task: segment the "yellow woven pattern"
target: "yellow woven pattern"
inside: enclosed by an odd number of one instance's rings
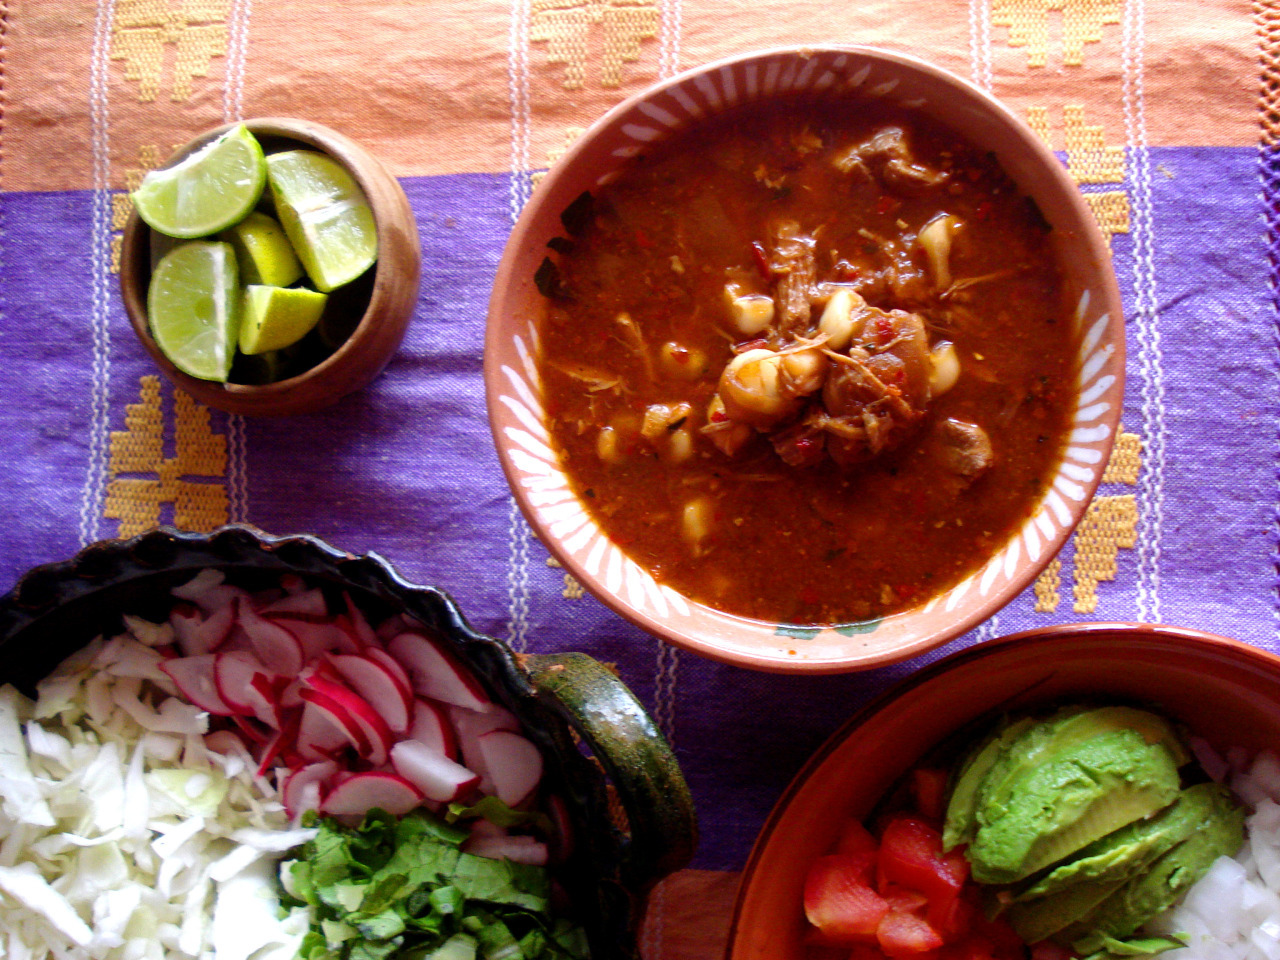
[[[1064,106],[1064,137],[1070,172],[1077,183],[1101,184],[1106,183],[1122,183],[1125,178],[1125,152],[1123,147],[1107,145],[1103,128],[1099,125],[1089,125],[1084,122],[1084,106],[1077,104]]]
[[[127,538],[160,523],[163,504],[173,504],[173,523],[180,528],[207,532],[228,521],[228,499],[224,481],[227,461],[226,436],[212,433],[209,410],[178,389],[174,391],[175,457],[164,456],[165,422],[159,377],[146,375],[140,382],[139,402],[125,407],[125,431],[113,431],[110,437],[109,474],[103,517],[120,520],[119,536]],[[214,479],[221,482],[195,482],[194,477]],[[120,476],[124,474],[142,474],[146,476]]]
[[[1141,465],[1142,441],[1138,435],[1124,431],[1121,425],[1110,457],[1101,479],[1104,484],[1123,484],[1133,486],[1137,484]]]
[[[1253,7],[1254,17],[1260,42],[1260,57],[1262,65],[1260,99],[1260,117],[1262,128],[1261,142],[1269,146],[1280,142],[1280,6],[1265,0],[1254,0]]]
[[[1091,210],[1109,246],[1113,235],[1120,233],[1128,233],[1130,229],[1130,202],[1127,194],[1122,191],[1104,191],[1082,194],[1084,199]]]
[[[139,83],[138,99],[142,102],[153,102],[162,89],[167,65],[170,73],[170,100],[181,103],[191,96],[193,78],[206,76],[213,57],[225,56],[228,39],[227,20],[232,0],[119,0],[113,24],[111,59],[125,61],[125,80]]]
[[[1084,44],[1101,42],[1103,26],[1120,24],[1122,0],[991,0],[991,24],[1009,28],[1008,42],[1011,47],[1027,47],[1028,67],[1042,67],[1048,62],[1051,13],[1061,13],[1062,61],[1064,65],[1079,66],[1083,64]]]
[[[1099,582],[1113,580],[1116,574],[1118,550],[1122,547],[1130,550],[1135,546],[1138,515],[1135,495],[1128,494],[1117,496],[1097,497],[1091,503],[1075,534],[1074,601],[1073,609],[1076,613],[1089,614],[1096,610],[1098,603],[1097,586]]]
[[[1028,110],[1027,122],[1033,131],[1052,149],[1053,145],[1049,117],[1047,108],[1043,106],[1030,106]]]
[[[1134,501],[1133,496],[1096,497],[1075,533],[1075,563],[1073,574],[1076,612],[1093,612],[1097,605],[1097,582],[1114,579],[1118,547],[1131,548],[1136,544],[1137,507],[1115,506],[1116,501]],[[1142,442],[1139,436],[1125,431],[1122,424],[1118,429],[1110,457],[1101,477],[1102,484],[1136,485],[1141,467]],[[1060,592],[1063,563],[1056,557],[1038,577],[1034,585],[1035,613],[1054,613],[1061,602]]]
[[[1035,582],[1034,591],[1036,597],[1035,612],[1044,613],[1051,613],[1057,610],[1060,603],[1061,570],[1062,566],[1061,560],[1056,556],[1042,572]]]
[[[125,170],[125,192],[116,193],[111,196],[112,207],[111,228],[114,232],[111,241],[111,256],[110,269],[112,273],[119,273],[122,247],[122,236],[119,231],[123,231],[133,207],[129,194],[139,186],[146,173],[158,166],[161,161],[159,150],[155,145],[145,145],[139,148],[139,167],[130,167]]]
[[[593,28],[598,28],[601,43],[599,79],[601,87],[610,88],[621,86],[623,64],[640,60],[642,41],[655,38],[660,19],[660,11],[655,0],[534,0],[531,8],[530,41],[547,43],[548,63],[565,65],[564,88],[571,90],[583,88],[586,78],[586,66],[591,56]]]
[[[577,139],[584,133],[586,128],[579,126],[568,126],[564,131],[562,142],[546,152],[546,164],[549,169],[563,156]],[[530,176],[534,187],[538,184],[548,171],[537,171]]]

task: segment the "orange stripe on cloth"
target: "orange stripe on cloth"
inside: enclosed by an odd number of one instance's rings
[[[464,4],[433,0],[361,0],[340,4],[311,1],[287,4],[255,3],[250,7],[241,109],[244,116],[276,114],[306,117],[334,127],[369,145],[399,176],[505,171],[511,164],[511,111],[508,70],[513,8],[527,9],[527,86],[531,106],[528,164],[543,168],[575,128],[585,127],[617,101],[655,81],[662,74],[661,0],[478,0]],[[115,0],[108,65],[110,155],[113,186],[120,187],[146,147],[164,154],[202,128],[221,122],[235,6],[231,0]],[[9,7],[5,70],[6,190],[85,190],[93,184],[89,89],[96,4],[89,0],[13,0]],[[1230,0],[1162,0],[1145,4],[1146,121],[1151,145],[1246,146],[1256,142],[1256,30],[1248,6]],[[898,49],[968,76],[971,23],[965,0],[866,0],[848,5],[802,0],[767,8],[749,0],[682,0],[677,63],[682,68],[756,48],[785,44],[854,43]],[[987,7],[996,93],[1021,115],[1043,106],[1060,132],[1063,108],[1076,103],[1113,144],[1123,136],[1122,27],[1111,23],[1102,0],[991,0]],[[1093,6],[1097,22],[1075,27],[1070,45],[1063,39],[1067,12]],[[1044,66],[1032,66],[1026,37],[1040,37]]]

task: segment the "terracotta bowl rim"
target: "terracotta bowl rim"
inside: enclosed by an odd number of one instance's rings
[[[1217,655],[1235,664],[1256,666],[1280,680],[1280,655],[1240,640],[1200,629],[1169,624],[1122,621],[1100,621],[1081,623],[1063,623],[1021,631],[973,645],[927,665],[901,679],[855,711],[806,760],[776,800],[755,839],[740,874],[723,957],[729,960],[735,956],[737,943],[745,928],[743,913],[748,890],[773,837],[783,821],[795,815],[791,804],[832,755],[839,751],[858,730],[897,701],[939,681],[954,670],[987,660],[999,661],[1041,644],[1077,641],[1101,641],[1112,637],[1116,642],[1137,641],[1181,648],[1176,653]]]
[[[150,333],[146,304],[146,285],[132,268],[133,259],[127,253],[144,241],[148,228],[132,205],[124,230],[120,277],[125,311],[134,333],[155,362],[174,383],[190,391],[226,396],[231,403],[254,403],[253,413],[274,415],[273,404],[285,404],[299,388],[322,380],[336,369],[358,364],[358,357],[375,338],[381,323],[374,313],[393,307],[392,288],[395,282],[386,275],[393,268],[380,249],[374,271],[368,305],[345,341],[321,362],[289,378],[265,384],[220,383],[191,377],[172,364],[163,354]],[[227,122],[205,129],[177,148],[157,169],[168,168],[223,133],[242,124],[251,132],[293,141],[305,147],[315,148],[336,161],[353,177],[367,197],[380,239],[389,234],[388,226],[403,219],[415,246],[414,269],[403,278],[416,292],[421,278],[421,259],[416,219],[397,179],[375,154],[356,140],[328,126],[307,119],[272,115]],[[403,205],[401,209],[391,209],[372,187],[378,178],[397,185]],[[414,312],[411,306],[403,318],[393,317],[391,322],[402,327],[396,346],[403,337]],[[379,372],[395,351],[393,347],[378,366]],[[335,402],[345,394],[339,394],[325,402]],[[132,309],[134,297],[142,312]]]
[[[562,538],[552,532],[550,523],[530,504],[510,455],[511,443],[502,436],[499,407],[501,391],[498,354],[518,331],[519,320],[510,309],[521,280],[512,275],[519,248],[529,242],[535,215],[558,216],[559,209],[543,211],[557,183],[569,179],[589,185],[599,166],[590,167],[588,175],[573,169],[581,157],[624,118],[634,115],[639,105],[692,80],[737,65],[774,58],[848,54],[911,71],[973,100],[992,116],[993,124],[1012,133],[1033,163],[1043,186],[1036,192],[1059,200],[1072,229],[1092,253],[1098,269],[1087,275],[1109,318],[1106,328],[1120,397],[1109,415],[1103,465],[1118,434],[1123,406],[1125,343],[1123,305],[1103,235],[1078,188],[1046,143],[1010,108],[963,77],[909,54],[862,45],[811,44],[770,47],[737,54],[687,69],[625,99],[600,116],[549,170],[530,196],[503,252],[490,298],[486,328],[484,369],[489,421],[502,469],[521,511],[553,556],[594,596],[614,612],[653,636],[712,660],[766,672],[828,674],[867,670],[900,662],[937,648],[976,627],[1025,590],[1071,535],[1102,482],[1101,466],[1085,484],[1084,495],[1052,546],[1035,562],[1022,553],[1015,575],[998,582],[980,605],[959,611],[947,625],[918,632],[889,651],[861,657],[855,650],[830,659],[793,660],[727,648],[714,634],[686,632],[626,600],[626,585],[613,592],[562,545]],[[970,576],[947,592],[978,576],[1020,538],[1032,520],[1027,520]],[[686,601],[743,628],[759,628],[762,622]],[[921,606],[885,618],[885,623],[921,615]],[[965,126],[956,124],[951,128],[965,136]],[[626,163],[616,159],[606,170]]]

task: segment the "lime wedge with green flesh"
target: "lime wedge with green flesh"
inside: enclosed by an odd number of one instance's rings
[[[242,123],[173,166],[149,172],[131,196],[140,217],[155,230],[176,238],[196,238],[211,235],[240,221],[256,206],[263,192],[266,178],[266,162],[261,146]]]
[[[284,231],[276,221],[265,214],[255,211],[249,213],[244,219],[221,233],[220,238],[230,243],[236,252],[242,284],[258,284],[276,287],[288,287],[303,277],[303,269]]]
[[[244,304],[238,344],[242,353],[252,355],[283,349],[297,342],[311,330],[319,320],[328,299],[328,295],[305,289],[250,284],[244,290]]]
[[[195,378],[223,382],[227,380],[239,334],[242,294],[239,287],[236,257],[230,244],[219,241],[192,241],[177,246],[162,258],[152,276],[148,293],[148,314],[152,335],[163,354],[180,370]]]
[[[267,159],[268,181],[277,216],[311,280],[318,290],[327,292],[353,280],[365,272],[377,260],[377,237],[373,215],[364,193],[346,169],[327,155],[307,150],[293,150],[270,155]]]

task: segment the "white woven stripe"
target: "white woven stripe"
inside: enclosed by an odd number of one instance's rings
[[[660,77],[665,78],[671,77],[680,71],[680,38],[682,26],[682,0],[666,0],[661,4],[660,21]]]
[[[992,62],[990,16],[990,0],[970,0],[969,7],[971,74],[974,84],[989,93],[992,88]]]
[[[1137,545],[1137,619],[1148,622],[1161,621],[1160,576],[1166,437],[1164,398],[1165,394],[1154,255],[1155,244],[1144,86],[1145,0],[1127,2],[1123,19],[1124,107],[1128,153],[1127,169],[1131,209],[1130,231],[1133,248],[1133,316],[1139,350],[1137,360],[1141,378],[1140,394],[1144,441],[1144,467],[1136,490],[1139,513]]]
[[[243,92],[252,0],[234,0],[229,19],[229,32],[224,93],[224,122],[235,122],[243,119]],[[246,425],[244,415],[228,414],[227,419],[228,460],[226,477],[230,522],[243,522],[248,520],[248,495]]]
[[[530,87],[528,55],[531,12],[528,0],[512,0],[508,71],[509,97],[511,112],[511,163],[509,197],[511,222],[515,223],[530,193],[529,161],[530,115],[529,91]],[[525,652],[528,644],[529,580],[529,540],[533,534],[512,496],[508,504],[509,513],[508,536],[509,544],[508,579],[508,642],[516,651]]]
[[[243,92],[252,0],[233,0],[228,22],[228,46],[226,62],[226,74],[223,94],[225,123],[243,120]]]
[[[115,0],[106,0],[97,5],[92,52],[89,98],[90,102],[93,181],[90,276],[92,357],[86,474],[81,500],[79,538],[82,546],[97,540],[107,472],[110,331],[109,326],[111,242],[111,210],[108,95],[107,90],[111,29],[114,17]]]

